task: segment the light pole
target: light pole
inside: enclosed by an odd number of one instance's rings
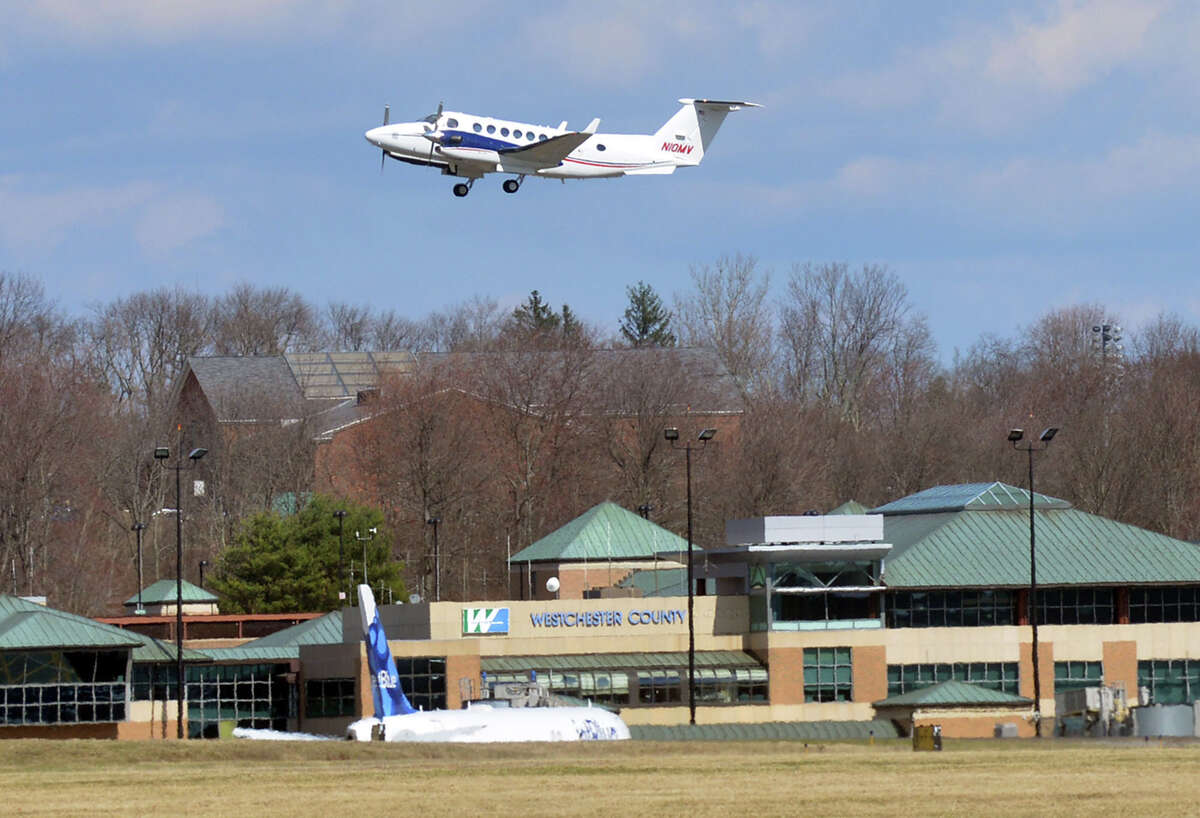
[[[177,604],[176,608],[177,692],[177,739],[184,739],[183,719],[185,690],[183,651],[182,575],[183,556],[182,551],[182,537],[181,472],[191,467],[180,462],[170,466],[163,464],[165,468],[174,469],[176,477],[176,522],[177,541],[176,556]],[[208,453],[206,448],[195,448],[187,456],[192,466]],[[167,460],[170,456],[170,447],[157,447],[154,451],[154,458],[161,461]],[[183,449],[181,442],[180,448],[181,462]]]
[[[338,581],[340,586],[339,593],[339,598],[348,604],[350,598],[349,591],[346,581],[346,577],[344,565],[344,520],[347,515],[346,510],[339,510],[332,513],[337,518],[339,525],[339,544]]]
[[[363,576],[362,581],[363,584],[369,585],[367,562],[368,553],[367,552],[367,546],[377,533],[377,528],[373,527],[368,530],[366,537],[361,536],[356,529],[355,534],[356,540],[362,543],[362,572]]]
[[[427,524],[433,526],[434,562],[434,570],[435,576],[434,580],[435,596],[435,601],[440,601],[440,555],[438,535],[438,530],[441,519],[435,516],[427,519]]]
[[[642,504],[637,507],[637,511],[644,519],[649,520],[649,513],[653,510],[654,506],[647,504]]]
[[[199,569],[199,585],[202,590],[204,589],[204,578],[205,570],[209,565],[209,560],[200,560],[198,565]]]
[[[143,616],[146,612],[143,605],[142,598],[143,576],[142,542],[143,532],[146,527],[146,523],[138,522],[132,526],[132,530],[136,533],[137,551],[137,604],[134,614]]]
[[[706,428],[700,432],[696,440],[701,444],[697,447],[690,443],[679,445],[679,428],[672,427],[664,430],[664,438],[671,442],[672,448],[685,450],[686,468],[687,543],[687,579],[689,644],[688,653],[688,696],[690,716],[689,724],[695,725],[695,639],[694,616],[694,562],[692,550],[693,544],[693,525],[691,479],[691,457],[693,449],[703,450],[716,433],[716,429]]]
[[[1034,720],[1036,737],[1041,738],[1041,698],[1038,626],[1035,522],[1034,501],[1034,480],[1033,455],[1035,451],[1044,451],[1058,431],[1058,427],[1048,427],[1040,435],[1041,446],[1036,446],[1032,440],[1024,446],[1017,445],[1024,437],[1023,429],[1011,429],[1007,438],[1016,450],[1026,452],[1028,456],[1030,556],[1030,585],[1028,607],[1028,615],[1032,632],[1032,661],[1034,696]]]

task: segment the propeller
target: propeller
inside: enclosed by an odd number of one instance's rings
[[[385,103],[385,108],[382,125],[386,127],[389,123],[390,115],[390,106]],[[381,173],[382,175],[387,155],[386,150],[381,149]]]
[[[437,129],[437,124],[440,120],[443,113],[444,105],[444,101],[439,101],[436,113],[434,116],[434,124],[426,123],[424,136],[430,141],[429,161],[432,162],[435,146],[441,143],[442,133]]]

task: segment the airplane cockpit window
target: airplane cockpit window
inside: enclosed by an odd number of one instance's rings
[[[514,130],[513,132],[513,136],[517,139],[521,139],[522,137],[522,131],[520,130]]]
[[[447,120],[447,127],[452,128],[457,128],[459,123],[456,119],[452,118]]]
[[[476,122],[477,123],[473,123],[473,128],[474,132],[478,133],[482,131],[482,127],[481,124]]]
[[[437,124],[439,118],[439,114],[430,114],[423,119],[423,121],[433,124]]]
[[[487,133],[491,134],[495,133],[496,129],[495,125],[490,124],[486,126]]]
[[[509,130],[507,127],[503,127],[500,131],[501,135],[507,137],[509,134]]]

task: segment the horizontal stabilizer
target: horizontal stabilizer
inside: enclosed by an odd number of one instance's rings
[[[539,169],[556,167],[573,151],[590,138],[592,134],[588,132],[572,132],[528,145],[499,151],[502,163],[506,165],[518,164],[529,167],[526,172],[532,172]]]

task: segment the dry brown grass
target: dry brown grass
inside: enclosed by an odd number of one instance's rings
[[[371,815],[575,816],[590,815],[796,815],[812,811],[822,815],[1200,815],[1200,743],[1078,742],[1057,741],[949,742],[942,753],[913,753],[907,743],[858,744],[625,742],[616,744],[455,746],[447,745],[368,745],[348,743],[20,741],[0,742],[0,815],[314,815],[318,816]]]

